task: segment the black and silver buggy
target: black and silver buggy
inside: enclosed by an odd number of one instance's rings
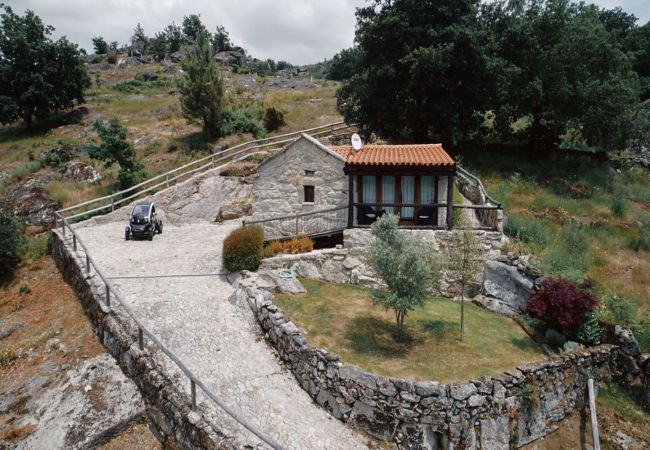
[[[155,233],[157,232],[161,234],[163,230],[163,225],[162,220],[158,219],[155,206],[153,202],[139,202],[134,208],[130,216],[129,225],[126,226],[125,233],[125,239],[147,238],[148,240],[152,240]]]

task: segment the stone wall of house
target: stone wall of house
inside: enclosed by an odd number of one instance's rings
[[[199,409],[191,408],[191,399],[183,392],[178,390],[169,374],[157,362],[148,350],[140,350],[136,338],[138,331],[136,323],[118,308],[105,307],[105,289],[103,283],[95,276],[86,274],[85,265],[80,256],[73,252],[57,230],[52,230],[52,254],[61,273],[74,290],[92,324],[97,337],[117,361],[124,373],[132,379],[138,387],[146,403],[146,415],[160,436],[174,448],[191,449],[236,449],[234,443],[222,433],[215,429],[208,417]]]
[[[344,161],[336,156],[329,150],[324,149],[321,144],[314,140],[302,137],[260,165],[253,179],[253,201],[252,212],[254,218],[264,218],[302,213],[331,206],[340,206],[348,203],[348,177],[343,173]],[[304,185],[315,186],[315,196],[313,204],[304,203]]]
[[[343,362],[338,355],[309,345],[303,332],[271,301],[279,286],[258,274],[245,272],[233,280],[236,289],[235,296],[250,306],[266,337],[292,372],[304,390],[331,415],[360,429],[379,439],[396,442],[401,449],[501,449],[524,445],[544,436],[555,429],[558,422],[577,409],[582,409],[587,402],[586,380],[592,376],[597,382],[613,378],[641,386],[639,394],[648,398],[650,391],[650,355],[641,356],[633,336],[626,330],[614,330],[616,345],[605,345],[531,364],[521,365],[500,375],[447,384],[434,381],[418,381],[385,377],[366,372]]]

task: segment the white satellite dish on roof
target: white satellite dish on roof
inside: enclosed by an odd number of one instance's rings
[[[360,150],[362,148],[363,144],[363,143],[360,136],[356,133],[354,133],[351,137],[351,144],[355,152]]]

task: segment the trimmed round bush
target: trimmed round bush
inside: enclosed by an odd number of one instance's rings
[[[258,226],[246,226],[232,231],[223,243],[223,250],[222,255],[224,267],[231,272],[243,270],[255,271],[259,268],[263,255],[263,249],[264,233],[262,228]]]

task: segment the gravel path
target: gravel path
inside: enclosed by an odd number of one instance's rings
[[[291,373],[282,366],[271,348],[228,300],[234,289],[222,276],[195,278],[182,277],[139,280],[114,280],[115,285],[131,308],[164,343],[227,404],[237,410],[252,423],[288,449],[360,449],[374,447],[368,438],[333,418],[312,401],[308,394],[302,390]],[[165,224],[163,235],[156,235],[153,241],[124,241],[122,221],[77,229],[81,238],[105,276],[156,275],[221,272],[221,245],[224,238],[240,222],[232,222],[219,225],[202,222],[179,226]],[[231,420],[223,420],[223,413],[213,415],[216,424],[243,445],[258,445],[259,441]],[[169,360],[160,358],[172,373],[176,373],[183,389],[189,393],[189,384]],[[198,400],[209,409],[214,407],[197,390]]]

